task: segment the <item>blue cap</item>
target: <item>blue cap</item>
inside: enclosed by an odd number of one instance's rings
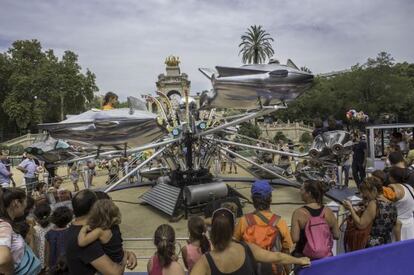
[[[251,190],[251,194],[254,195],[258,195],[262,197],[268,197],[270,196],[272,192],[272,188],[267,180],[256,180],[253,184]]]

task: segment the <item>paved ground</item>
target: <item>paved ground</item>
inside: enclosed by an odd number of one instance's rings
[[[187,221],[183,219],[177,222],[171,223],[169,221],[169,217],[161,212],[149,206],[139,204],[139,197],[151,187],[139,187],[141,188],[127,189],[110,193],[113,199],[120,208],[122,215],[122,219],[121,230],[124,238],[151,238],[157,226],[164,223],[168,223],[175,229],[177,238],[183,238],[187,237]],[[282,187],[276,186],[273,192],[273,203],[290,203],[271,206],[272,211],[280,215],[290,224],[290,218],[294,209],[298,207],[301,202],[299,190],[289,187]],[[139,258],[139,264],[135,271],[146,271],[146,259],[154,253],[154,247],[151,241],[125,241],[125,247],[134,251]],[[250,197],[250,184],[246,183],[231,183],[230,185],[246,196]],[[97,187],[104,186],[107,178],[107,170],[97,170],[98,176],[94,179],[94,183]],[[14,177],[18,185],[20,184],[22,177],[21,173],[13,168],[15,176]],[[64,182],[63,187],[73,191],[73,186],[67,178]],[[67,176],[67,169],[62,167],[58,171],[58,175],[63,176]],[[243,209],[245,213],[253,210],[252,205],[246,204]],[[247,172],[240,170],[238,176],[245,177],[250,175]],[[237,176],[234,174],[225,174],[221,176]],[[78,185],[82,188],[83,183],[81,181]],[[179,243],[184,245],[185,241],[179,241]],[[299,205],[291,205],[296,202]],[[177,253],[179,250],[179,246],[177,246]]]

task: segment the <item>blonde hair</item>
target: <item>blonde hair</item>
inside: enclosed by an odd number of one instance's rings
[[[121,214],[119,208],[114,204],[112,200],[108,199],[102,199],[97,201],[96,201],[91,210],[89,214],[88,221],[88,225],[93,229],[97,228],[108,229],[115,225],[119,225],[121,222]]]

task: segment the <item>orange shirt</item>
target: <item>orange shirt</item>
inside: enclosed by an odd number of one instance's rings
[[[285,220],[281,218],[280,218],[276,226],[279,231],[281,235],[282,247],[285,253],[286,252],[290,252],[291,248],[293,247],[293,243],[291,238],[290,231]],[[244,232],[245,232],[248,227],[247,221],[245,216],[244,216],[239,219],[239,221],[236,226],[234,232],[234,238],[239,241],[242,240]],[[271,211],[261,211],[261,212],[266,218],[270,220],[273,214]],[[265,224],[260,218],[255,215],[254,217],[258,225],[265,225]]]
[[[392,188],[383,186],[383,193],[384,197],[388,199],[388,200],[395,201],[396,197],[396,195],[393,189]]]

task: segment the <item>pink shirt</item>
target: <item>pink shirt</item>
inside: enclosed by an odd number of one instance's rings
[[[202,256],[201,248],[192,244],[188,244],[187,246],[186,244],[186,249],[187,255],[186,260],[185,258],[188,268],[188,270],[190,273],[193,267],[196,263]]]
[[[5,221],[0,219],[0,246],[6,246],[10,249],[14,263],[15,266],[20,263],[23,257],[24,253],[25,246],[25,242],[22,236],[14,232],[11,226],[8,222]]]

